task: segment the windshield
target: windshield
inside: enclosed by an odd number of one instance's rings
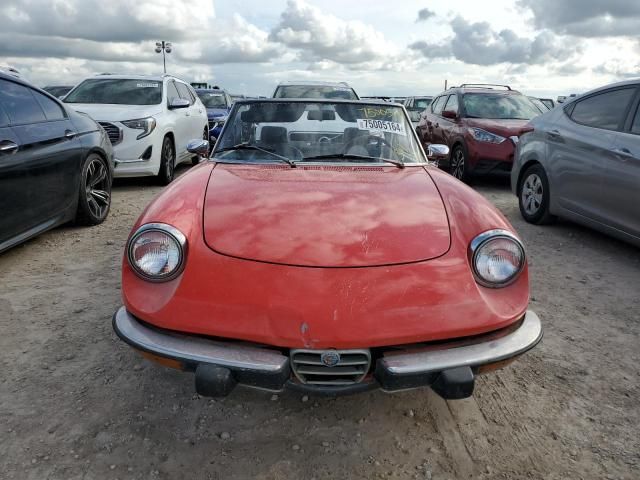
[[[528,97],[531,102],[539,109],[541,113],[545,113],[551,109],[543,102],[537,98],[533,97]]]
[[[212,156],[219,161],[250,162],[280,162],[284,160],[295,163],[307,161],[320,162],[347,162],[416,164],[427,161],[414,136],[412,128],[401,106],[384,106],[364,103],[302,102],[253,102],[237,102],[230,115]]]
[[[540,114],[540,111],[533,105],[529,99],[522,95],[488,94],[467,94],[463,95],[463,105],[467,117],[472,118],[501,119],[516,119],[529,120]]]
[[[206,108],[212,108],[223,109],[228,107],[225,100],[224,94],[216,92],[206,92],[198,91],[197,93],[200,99]]]
[[[356,100],[358,99],[354,91],[350,87],[344,86],[328,86],[306,85],[290,85],[282,86],[277,87],[274,98],[298,98],[321,99],[337,99]]]
[[[55,86],[51,87],[45,87],[44,90],[56,97],[60,97],[65,95],[67,93],[72,89],[72,87],[66,86]]]
[[[430,105],[433,99],[431,98],[425,98],[423,99],[415,99],[414,103],[414,107],[416,108],[425,109]]]
[[[151,80],[119,79],[102,78],[85,80],[68,95],[63,102],[68,103],[107,104],[140,105],[151,105],[160,104],[162,100],[162,81]]]

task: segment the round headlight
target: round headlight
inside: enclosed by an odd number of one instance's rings
[[[144,225],[137,230],[129,242],[128,249],[128,257],[129,263],[136,273],[144,279],[152,281],[166,281],[174,278],[181,272],[184,265],[185,255],[186,238],[180,231],[169,225],[155,223]]]
[[[471,246],[473,271],[477,281],[484,286],[495,288],[506,286],[513,282],[522,270],[525,264],[525,253],[521,242],[510,232],[503,230],[493,230],[481,234],[472,241]]]

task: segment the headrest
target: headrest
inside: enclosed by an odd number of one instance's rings
[[[261,129],[260,141],[267,144],[272,144],[287,143],[287,132],[286,128],[282,127],[272,126],[266,126]]]

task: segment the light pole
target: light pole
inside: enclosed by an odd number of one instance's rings
[[[166,59],[165,52],[167,53],[171,53],[172,49],[172,44],[169,42],[162,41],[160,42],[156,42],[156,46],[155,50],[157,54],[162,52],[163,56],[163,64],[164,72],[166,75]]]

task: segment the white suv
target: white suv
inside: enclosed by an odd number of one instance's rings
[[[84,80],[70,91],[64,101],[75,109],[88,114],[106,130],[113,146],[115,157],[114,177],[158,176],[161,183],[168,184],[173,180],[175,166],[182,162],[192,160],[195,164],[199,160],[186,150],[189,140],[200,138],[209,139],[206,109],[190,85],[179,79],[168,75],[158,76],[132,76],[101,74]]]

